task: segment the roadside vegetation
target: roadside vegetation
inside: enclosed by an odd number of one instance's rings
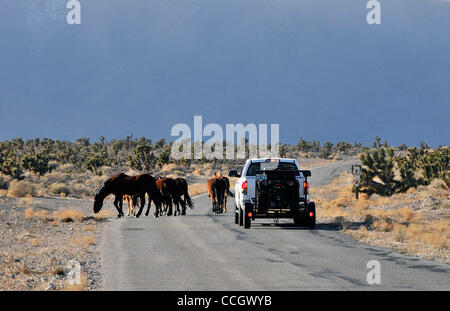
[[[104,137],[100,137],[98,141],[92,143],[89,138],[80,138],[73,142],[42,138],[25,140],[18,138],[0,142],[0,196],[19,197],[42,197],[47,196],[70,197],[91,197],[99,186],[112,175],[118,172],[123,172],[131,174],[145,171],[155,175],[172,176],[193,176],[187,181],[192,184],[205,182],[201,177],[210,176],[217,170],[225,171],[242,167],[244,160],[209,160],[204,157],[199,160],[184,159],[176,160],[170,157],[172,143],[167,143],[163,138],[155,142],[144,137],[136,138],[131,135],[123,139],[107,141]],[[307,166],[328,163],[339,159],[343,156],[355,156],[368,148],[359,143],[352,143],[340,142],[336,144],[329,142],[323,143],[301,139],[296,145],[281,144],[279,152],[281,157],[290,157],[299,159],[301,163]]]
[[[317,214],[321,223],[326,223],[339,229],[355,238],[373,245],[391,248],[399,252],[441,262],[450,263],[450,193],[446,181],[441,178],[435,178],[414,187],[410,187],[405,191],[395,191],[389,196],[385,195],[360,193],[358,201],[355,197],[353,181],[353,177],[349,172],[345,172],[328,185],[316,188],[312,187],[311,194],[312,198],[318,207]],[[421,169],[414,172],[415,178],[423,178]],[[399,169],[394,170],[396,178],[401,174]]]

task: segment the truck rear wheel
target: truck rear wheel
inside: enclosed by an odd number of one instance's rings
[[[308,228],[311,229],[315,229],[316,222],[315,215],[309,219],[308,222]]]
[[[236,206],[235,211],[235,224],[238,224],[239,222],[239,216],[238,209]]]
[[[315,229],[316,223],[316,214],[315,203],[311,201],[309,209],[309,213],[313,213],[313,215],[312,217],[308,217],[308,221],[307,221],[309,230],[310,229]]]
[[[246,229],[250,229],[251,225],[251,218],[246,214],[243,216],[245,217],[244,228]]]
[[[294,217],[294,224],[300,226],[305,226],[305,221],[304,217],[301,217],[297,216],[299,217]]]
[[[244,225],[244,216],[243,218],[244,214],[243,216],[244,213],[242,209],[243,208],[239,208],[239,225],[242,226]]]

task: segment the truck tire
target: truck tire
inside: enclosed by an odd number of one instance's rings
[[[251,225],[251,221],[252,219],[248,215],[249,212],[252,212],[253,208],[249,205],[246,204],[245,206],[244,215],[243,214],[244,220],[244,228],[246,229],[250,229]]]
[[[294,224],[300,226],[305,226],[305,218],[300,216],[296,216],[298,217],[294,217]]]
[[[311,229],[315,229],[316,223],[316,216],[314,215],[313,217],[308,220],[308,228]]]
[[[250,229],[251,227],[251,218],[247,216],[249,215],[245,214],[244,217],[245,219],[244,224],[244,228],[246,229]]]
[[[242,208],[239,208],[239,225],[242,226],[244,225],[244,219],[243,215],[244,217],[243,213],[244,215]]]
[[[311,229],[315,229],[316,223],[316,214],[315,203],[313,202],[311,202],[309,211],[312,212],[313,212],[313,217],[308,217],[308,228]]]
[[[235,211],[235,224],[239,224],[239,216],[238,209],[236,206]]]

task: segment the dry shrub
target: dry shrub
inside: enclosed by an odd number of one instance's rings
[[[447,236],[443,234],[441,234],[437,232],[432,232],[428,233],[425,233],[420,239],[424,242],[438,248],[448,248],[449,246],[449,240]]]
[[[0,197],[6,197],[8,192],[8,191],[4,189],[0,189]]]
[[[96,231],[96,227],[94,226],[86,226],[81,230],[85,231],[94,232]]]
[[[27,208],[24,213],[24,217],[27,218],[32,218],[34,216],[34,212],[33,208]]]
[[[439,209],[449,209],[450,207],[450,200],[446,200],[442,202],[438,205],[437,209],[438,208]]]
[[[77,184],[73,184],[72,189],[72,194],[83,197],[91,197],[93,194],[94,189],[90,189],[83,184],[79,183]]]
[[[34,246],[34,247],[39,245],[39,240],[36,238],[30,238],[29,241],[32,246]]]
[[[30,275],[32,272],[31,268],[26,265],[27,264],[21,264],[23,265],[19,265],[18,269],[20,273],[26,275]]]
[[[58,218],[63,222],[73,222],[73,221],[82,219],[84,217],[84,213],[82,213],[82,212],[69,209],[61,212],[54,212],[53,215]]]
[[[370,205],[369,201],[365,200],[355,200],[352,207],[354,215],[360,216],[365,215],[366,212]]]
[[[70,194],[72,193],[72,191],[70,187],[63,183],[54,183],[49,186],[49,190],[53,195],[57,195],[65,197]]]
[[[344,212],[341,208],[334,206],[326,206],[328,207],[320,208],[319,208],[317,214],[321,216],[319,217],[327,217],[344,216],[348,216],[348,213]],[[320,207],[320,203],[319,206]]]
[[[379,195],[373,195],[370,201],[370,205],[373,206],[388,205],[386,204],[392,203],[393,199],[392,198],[377,196]]]
[[[351,221],[349,221],[346,217],[340,216],[336,216],[334,220],[334,224],[338,226],[340,228],[344,230],[345,230],[351,227]]]
[[[392,231],[393,227],[392,223],[389,222],[384,220],[377,220],[373,223],[372,227],[378,230],[379,231],[388,232]]]
[[[433,230],[441,233],[445,233],[448,236],[450,236],[450,222],[447,220],[441,219],[441,220],[434,222],[431,223],[430,226]]]
[[[343,186],[339,189],[337,197],[331,203],[340,206],[347,206],[352,202],[353,196],[352,191],[351,193],[352,186],[350,185],[345,185],[347,186]]]
[[[395,240],[399,242],[404,242],[407,236],[407,227],[404,225],[398,223],[394,223],[393,228],[392,226],[392,231],[394,235]]]
[[[52,221],[53,219],[51,215],[50,216],[46,210],[42,210],[34,211],[33,208],[27,208],[24,213],[24,217],[27,218],[34,218],[32,217],[40,218],[47,221]]]
[[[198,184],[193,184],[189,185],[189,195],[192,196],[199,195],[199,194],[207,192],[207,187],[205,183],[196,183]]]
[[[363,238],[367,238],[369,236],[369,232],[367,228],[365,226],[361,226],[360,229],[360,233]]]
[[[425,230],[425,226],[422,224],[409,224],[407,230],[407,237],[410,239],[417,239],[423,234]]]
[[[100,219],[106,219],[113,216],[115,214],[109,210],[104,209],[102,210],[98,213],[94,215],[95,218]]]
[[[412,209],[408,207],[405,207],[398,210],[398,215],[405,221],[409,222],[414,218],[415,214],[415,213]]]
[[[409,188],[406,192],[406,194],[410,194],[415,192],[418,190],[414,187]]]
[[[39,187],[39,189],[37,191],[37,195],[41,197],[44,197],[49,195],[47,188],[43,187]]]
[[[87,236],[84,236],[72,238],[69,241],[70,244],[75,246],[78,247],[82,248],[86,251],[88,251],[89,247],[90,246],[95,244],[96,240],[95,241],[95,236],[91,235]]]
[[[36,194],[36,187],[33,183],[26,181],[20,181],[14,180],[10,182],[7,195],[9,197],[17,198],[26,197],[27,195],[32,197],[37,195]]]
[[[183,175],[185,170],[185,168],[174,163],[169,163],[171,164],[167,164],[162,167],[161,172],[162,173],[168,174],[169,173],[176,174],[178,173]]]

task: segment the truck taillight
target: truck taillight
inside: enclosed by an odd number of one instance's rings
[[[309,188],[309,183],[305,181],[303,184],[303,186],[304,190],[308,190]]]
[[[248,185],[247,181],[244,181],[241,186],[242,188],[242,190],[246,190],[248,186]]]

